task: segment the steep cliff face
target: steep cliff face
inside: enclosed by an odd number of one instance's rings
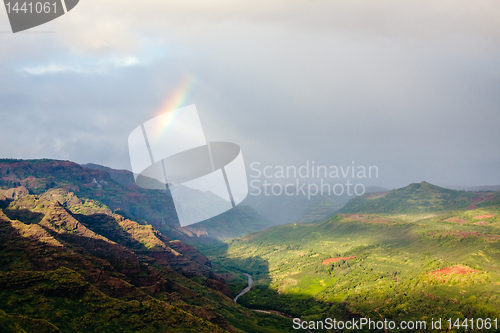
[[[165,307],[184,319],[169,324],[188,330],[214,331],[235,330],[222,316],[213,310],[223,304],[231,304],[231,294],[223,278],[212,272],[210,261],[195,248],[180,241],[172,241],[150,225],[142,225],[113,212],[101,203],[88,199],[82,199],[65,189],[52,189],[39,195],[32,195],[24,186],[0,191],[0,287],[0,308],[6,312],[5,320],[15,321],[16,315],[31,316],[40,309],[31,302],[19,301],[28,297],[44,304],[42,311],[32,318],[47,320],[40,325],[48,327],[52,324],[70,331],[83,325],[85,331],[102,319],[87,318],[88,323],[75,321],[67,316],[78,316],[76,308],[65,316],[54,319],[49,309],[59,309],[62,301],[73,305],[86,299],[101,298],[103,302],[127,308],[126,313],[135,312],[128,307],[131,300],[138,302],[144,311],[158,311],[166,316]],[[95,306],[91,302],[82,307],[91,312]],[[208,287],[210,299],[205,299]],[[146,325],[141,318],[137,323]]]
[[[168,191],[150,190],[142,189],[135,184],[133,175],[130,171],[113,169],[93,164],[89,164],[82,166],[68,161],[46,160],[18,160],[0,159],[0,189],[20,188],[3,194],[7,198],[16,199],[27,194],[41,195],[51,189],[65,189],[73,193],[80,198],[93,200],[103,203],[113,212],[131,220],[152,225],[164,235],[172,239],[178,239],[188,243],[207,242],[212,242],[216,239],[229,239],[267,228],[272,224],[259,215],[251,208],[238,206],[220,215],[187,228],[182,228],[179,223],[173,201]]]
[[[35,227],[48,234],[53,235],[54,240],[64,242],[67,246],[78,247],[95,256],[106,260],[118,271],[125,274],[137,274],[141,272],[141,264],[139,258],[146,264],[151,265],[157,264],[168,269],[176,271],[187,277],[202,276],[224,283],[222,278],[212,273],[210,269],[211,265],[210,261],[194,247],[179,241],[172,241],[150,225],[143,225],[113,213],[105,206],[93,200],[79,198],[73,193],[63,189],[52,189],[38,196],[26,194],[25,188],[19,186],[16,191],[25,194],[17,200],[12,200],[5,209],[5,216],[20,223]]]
[[[128,183],[118,182],[111,178],[108,172],[101,170],[89,169],[69,161],[45,160],[32,160],[31,161],[0,159],[0,187],[8,188],[25,187],[30,193],[39,195],[51,189],[57,188],[69,190],[82,198],[97,200],[103,203],[113,211],[118,210],[135,219],[146,220],[158,227],[165,225],[175,229],[178,225],[172,199],[162,191],[145,190],[137,187],[133,181]]]

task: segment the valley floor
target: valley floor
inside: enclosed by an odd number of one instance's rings
[[[500,217],[498,208],[489,208],[421,214],[341,214],[325,222],[285,225],[239,238],[218,246],[208,246],[202,250],[213,262],[214,269],[225,276],[232,290],[242,290],[247,279],[241,272],[251,273],[254,278],[254,287],[237,301],[251,309],[273,310],[308,321],[323,320],[327,318],[347,319],[364,317],[374,320],[384,319],[398,321],[423,320],[429,322],[441,318],[443,322],[470,319],[498,320],[500,313]],[[463,330],[464,326],[450,328]]]

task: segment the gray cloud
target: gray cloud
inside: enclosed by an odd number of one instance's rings
[[[0,115],[2,119],[0,156],[22,158],[62,158],[82,163],[91,162],[128,169],[127,135],[139,124],[159,113],[187,75],[194,76],[196,84],[183,104],[196,103],[209,140],[235,142],[241,145],[247,163],[254,161],[275,165],[301,165],[307,160],[326,165],[350,165],[353,160],[358,164],[379,165],[380,177],[373,184],[391,187],[424,180],[440,184],[475,185],[500,184],[500,152],[498,148],[500,116],[500,22],[497,15],[500,5],[497,1],[386,1],[382,2],[352,1],[346,2],[300,1],[251,2],[217,1],[202,4],[192,1],[109,1],[85,0],[66,16],[33,30],[56,31],[50,34],[0,34]],[[0,9],[0,30],[9,30],[6,16]]]

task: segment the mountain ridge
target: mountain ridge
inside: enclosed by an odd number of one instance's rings
[[[169,237],[193,244],[221,239],[231,238],[268,227],[270,222],[249,208],[236,207],[223,214],[188,228],[182,228],[179,223],[172,198],[168,195],[168,191],[143,189],[136,185],[132,173],[126,170],[117,170],[94,164],[81,165],[68,161],[51,160],[47,159],[39,160],[28,160],[0,159],[0,188],[8,189],[23,186],[32,194],[40,194],[52,188],[63,188],[73,192],[82,197],[102,202],[114,212],[123,216],[141,223],[149,223]],[[239,221],[245,221],[236,228],[231,225]]]
[[[440,211],[448,209],[452,210],[463,209],[471,209],[497,203],[500,199],[500,192],[472,192],[452,190],[444,188],[423,181],[420,183],[414,183],[402,188],[389,191],[368,193],[351,200],[341,209],[336,213],[358,213],[362,212],[367,213],[406,213],[429,212]]]
[[[128,331],[163,331],[165,327],[172,331],[189,332],[237,332],[235,326],[250,327],[252,331],[264,331],[254,314],[234,303],[224,278],[213,271],[211,261],[195,248],[178,240],[170,240],[150,225],[139,224],[113,212],[102,203],[89,199],[80,198],[66,189],[56,188],[37,195],[29,194],[26,188],[0,190],[0,311],[0,328],[6,332],[17,332],[12,325],[30,332],[47,330],[51,332],[72,331],[92,332],[97,330],[105,332]]]

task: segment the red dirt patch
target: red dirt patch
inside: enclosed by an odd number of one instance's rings
[[[468,222],[464,220],[457,217],[451,217],[453,218],[449,218],[443,221],[447,222],[456,223],[457,223],[461,225],[462,224],[466,223]]]
[[[474,210],[478,208],[473,204],[470,205],[466,208],[469,210]]]
[[[479,216],[474,216],[473,219],[480,219],[493,217],[495,215],[477,215]]]
[[[477,273],[478,271],[468,267],[459,265],[458,266],[454,266],[441,269],[437,270],[427,273],[428,274],[434,275],[435,277],[439,277],[442,275],[444,275],[448,276],[453,274],[464,275],[471,273]]]
[[[349,260],[355,258],[356,258],[356,256],[352,256],[350,257],[345,257],[331,258],[327,259],[322,262],[322,264],[326,265],[327,264],[341,260]]]

